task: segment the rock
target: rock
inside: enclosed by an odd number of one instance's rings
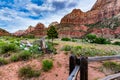
[[[5,36],[12,35],[7,31],[5,30],[0,28],[0,36]]]
[[[12,34],[16,36],[21,36],[25,34],[25,30],[19,30],[14,33]]]

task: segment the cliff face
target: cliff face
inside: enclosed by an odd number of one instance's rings
[[[88,30],[88,31],[84,32],[83,29],[84,28],[80,29],[81,25],[95,24],[99,22],[103,22],[104,23],[103,21],[106,19],[111,19],[110,23],[109,21],[107,22],[111,25],[112,23],[114,27],[114,21],[112,21],[112,18],[120,13],[120,0],[97,0],[95,4],[90,11],[84,12],[83,12],[79,9],[75,9],[70,13],[64,16],[61,20],[60,25],[64,25],[64,27],[62,27],[62,29],[60,29],[60,26],[58,26],[60,30],[59,29],[60,33],[60,35],[62,38],[61,33],[64,33],[64,30],[62,30],[63,28],[65,29],[66,27],[70,29],[68,30],[72,30],[73,26],[74,27],[74,31],[73,32],[70,32],[66,30],[66,32],[64,36],[68,36],[73,37],[69,34],[72,34],[74,32],[74,34],[80,35],[77,37],[81,37],[85,35],[84,34],[90,33],[89,32],[90,29],[92,34],[93,33],[94,33],[100,36],[101,34],[102,36],[102,31],[101,33],[100,28],[98,31],[98,26],[94,26],[96,27],[92,28],[92,31],[90,28],[92,27],[88,27],[86,26]],[[108,32],[105,34],[104,33],[105,37],[116,37],[114,36],[118,34],[119,30],[118,32],[119,29],[118,28],[116,32],[114,31],[116,30],[113,30],[108,27],[106,29],[104,26],[103,32],[106,31]],[[78,28],[79,30],[79,31],[83,31],[82,33],[79,32],[78,34]],[[72,25],[72,27],[67,27],[70,25]],[[109,35],[106,36],[106,34],[107,34]],[[119,27],[119,26],[120,25],[116,26]],[[117,32],[117,34],[115,33]],[[97,33],[98,32],[100,33]]]
[[[45,29],[46,31],[44,24],[40,23],[38,23],[35,27],[33,31],[29,33],[36,35],[34,36],[37,37],[41,37],[45,36],[46,32],[45,34]]]
[[[83,12],[79,9],[74,9],[73,11],[62,18],[61,23],[65,23],[70,24],[68,23],[72,24],[70,23],[75,24],[90,24],[95,23],[102,20],[102,19],[106,18],[110,18],[114,16],[115,15],[119,14],[120,12],[120,0],[97,0],[97,1],[91,10],[87,12]]]
[[[9,36],[11,34],[5,30],[0,28],[0,36]]]
[[[45,36],[46,32],[44,31],[46,30],[44,25],[42,23],[38,23],[35,27],[31,26],[27,27],[29,28],[25,30],[20,30],[14,33],[15,36],[21,36],[30,35],[34,35],[36,37],[41,37]]]

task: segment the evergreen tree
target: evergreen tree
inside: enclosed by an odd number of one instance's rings
[[[50,28],[47,32],[47,35],[49,39],[52,39],[52,43],[54,38],[58,38],[58,33],[55,28],[54,26],[50,26]]]

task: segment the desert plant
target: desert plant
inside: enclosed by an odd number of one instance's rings
[[[3,65],[8,64],[8,61],[3,58],[0,58],[0,66]]]
[[[18,46],[14,44],[9,44],[7,43],[1,46],[1,51],[0,52],[1,54],[6,53],[11,51],[12,52],[16,52],[18,50]]]
[[[61,41],[71,41],[71,39],[69,38],[62,38]]]
[[[72,47],[73,46],[68,45],[66,45],[62,47],[61,50],[64,51],[71,51]]]
[[[110,44],[111,43],[110,40],[104,39],[106,38],[99,37],[95,39],[94,43],[103,44]]]
[[[49,71],[53,66],[53,61],[49,59],[44,59],[42,62],[42,69],[45,71]]]
[[[94,34],[90,34],[86,35],[85,39],[87,42],[94,43],[95,40],[97,36]]]
[[[47,48],[49,50],[55,54],[57,54],[56,49],[54,46],[54,43],[48,42],[46,42]]]
[[[22,77],[26,78],[39,77],[40,75],[40,71],[35,70],[31,67],[29,66],[25,66],[21,68],[20,68],[19,72],[19,76]]]
[[[18,56],[19,60],[26,60],[30,59],[31,55],[32,56],[30,52],[28,51],[22,51]]]
[[[103,63],[103,67],[107,69],[110,69],[115,72],[119,72],[120,70],[120,64],[119,64],[115,62],[112,62],[108,61]]]
[[[118,41],[117,41],[112,44],[117,45],[119,45],[120,47],[120,42]]]
[[[19,61],[19,58],[17,54],[16,54],[12,56],[11,55],[10,60],[13,62]]]

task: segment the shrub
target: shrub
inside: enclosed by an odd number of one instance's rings
[[[28,51],[22,51],[18,56],[18,60],[26,60],[30,59],[31,55],[32,56],[30,52]]]
[[[97,37],[96,35],[92,34],[88,34],[85,38],[86,41],[91,43],[104,44],[110,44],[111,43],[110,40],[107,39],[102,37]]]
[[[55,54],[57,54],[56,49],[54,46],[54,43],[48,42],[46,42],[47,48],[47,49],[51,51]]]
[[[13,55],[15,56],[11,56],[10,60],[13,62],[19,61],[18,55]]]
[[[53,63],[52,60],[48,59],[46,59],[42,61],[42,68],[44,71],[48,71],[53,67]]]
[[[29,48],[29,51],[34,54],[39,54],[43,52],[39,50],[39,46],[37,45],[33,45],[33,46]]]
[[[120,42],[117,41],[112,44],[116,45],[119,45],[120,47]]]
[[[1,54],[6,53],[10,51],[12,52],[16,52],[18,49],[17,45],[13,44],[7,44],[7,43],[1,46],[1,51],[0,52]]]
[[[8,64],[8,61],[3,58],[0,58],[0,66],[3,65]]]
[[[110,44],[110,41],[104,38],[100,37],[95,39],[95,43],[102,44]]]
[[[77,42],[77,40],[75,39],[70,40],[73,42]]]
[[[63,38],[60,40],[65,41],[71,41],[71,39],[69,38]]]
[[[66,45],[64,46],[63,46],[61,50],[64,51],[71,51],[72,46]]]
[[[111,69],[112,71],[116,72],[120,71],[120,64],[119,64],[115,62],[112,62],[108,61],[103,63],[103,67],[107,69]]]
[[[21,68],[20,68],[19,72],[19,76],[22,77],[26,78],[39,77],[40,75],[40,71],[39,71],[32,69],[33,68],[29,66],[25,66]]]
[[[86,41],[91,43],[95,43],[94,42],[96,38],[96,35],[94,34],[88,34],[85,38]]]

